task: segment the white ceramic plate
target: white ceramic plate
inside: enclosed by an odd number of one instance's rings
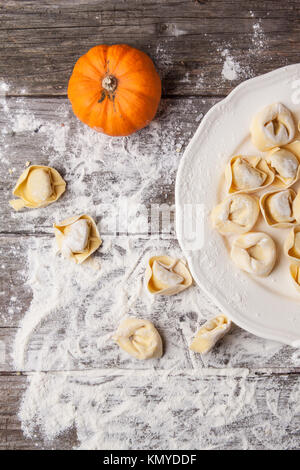
[[[180,163],[176,181],[176,229],[179,242],[188,262],[195,281],[234,322],[243,328],[259,336],[283,342],[296,347],[300,347],[300,296],[289,277],[288,262],[282,253],[282,245],[289,229],[269,229],[261,216],[254,230],[261,230],[270,234],[277,244],[278,252],[278,263],[267,279],[255,278],[237,269],[230,259],[228,242],[216,231],[212,229],[209,215],[211,210],[224,196],[223,172],[226,164],[232,155],[242,153],[255,155],[260,154],[250,142],[249,127],[252,116],[263,107],[274,102],[282,102],[293,112],[297,123],[300,118],[300,64],[294,64],[244,82],[232,91],[227,98],[215,105],[206,115],[188,146]],[[192,220],[195,228],[200,219],[203,242],[191,243],[190,234],[190,225]],[[203,218],[196,214],[196,207],[203,207]],[[192,215],[186,216],[187,207],[194,207]]]

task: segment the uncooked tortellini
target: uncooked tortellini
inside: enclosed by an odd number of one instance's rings
[[[55,169],[46,166],[32,165],[25,170],[19,178],[13,191],[14,195],[21,198],[9,201],[10,205],[16,210],[20,210],[24,207],[33,208],[39,208],[44,207],[56,201],[63,193],[65,191],[66,183],[60,175]]]
[[[93,219],[87,215],[83,215],[79,216],[74,216],[54,225],[56,241],[59,250],[64,258],[72,258],[76,263],[80,264],[88,258],[102,243],[97,227]]]
[[[276,247],[274,242],[270,236],[261,232],[252,232],[243,234],[234,240],[231,251],[231,258],[238,267],[244,271],[259,276],[265,276],[269,275],[275,265],[276,257]]]
[[[158,332],[152,323],[147,320],[130,317],[126,317],[120,324],[113,338],[119,346],[121,348],[129,354],[137,359],[141,360],[161,357],[163,353],[162,341]]]
[[[273,183],[274,177],[274,173],[268,166],[265,160],[260,157],[252,156],[233,156],[225,169],[225,177],[229,194],[230,193],[243,192],[253,192],[259,189],[263,189]]]
[[[296,155],[291,151],[284,148],[280,148],[276,147],[270,151],[266,158],[268,165],[272,168],[275,173],[275,179],[274,184],[278,187],[287,188],[295,183],[299,179],[300,175],[300,168],[299,161]]]
[[[294,263],[300,265],[300,225],[296,225],[298,226],[293,227],[284,243],[284,252],[287,257]]]
[[[300,266],[297,264],[291,264],[290,267],[290,275],[294,285],[296,289],[300,292]]]
[[[213,225],[221,234],[226,235],[232,233],[244,233],[250,231],[256,223],[259,213],[259,205],[257,199],[247,194],[238,193],[230,196],[223,201],[212,210],[211,216]]]
[[[154,256],[149,259],[145,275],[145,281],[148,291],[153,294],[168,295],[176,294],[187,288],[192,284],[192,278],[185,261],[180,259],[177,259],[161,255],[163,256]]]
[[[293,189],[290,188],[285,190],[268,192],[263,195],[260,199],[260,205],[263,216],[267,224],[275,228],[284,228],[292,226],[296,224],[300,214],[299,213],[300,209],[299,198]]]
[[[295,127],[293,118],[291,113],[285,106],[280,103],[274,103],[265,107],[253,117],[250,129],[253,144],[261,151],[266,151],[272,148],[282,146],[287,144],[293,140],[295,133]]]
[[[195,352],[202,353],[206,353],[212,349],[217,342],[219,340],[230,330],[231,326],[231,321],[224,315],[220,315],[216,317],[207,321],[200,329],[197,333],[190,346],[190,349]]]

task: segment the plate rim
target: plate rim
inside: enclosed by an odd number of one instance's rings
[[[222,106],[230,101],[245,88],[251,85],[255,85],[261,81],[280,74],[286,71],[299,68],[300,63],[295,63],[287,65],[266,73],[246,80],[238,85],[224,98],[211,107],[202,120],[186,148],[184,154],[180,160],[176,176],[175,189],[176,227],[176,233],[179,244],[188,262],[191,273],[194,279],[199,286],[214,303],[219,308],[240,327],[259,337],[280,342],[295,347],[300,347],[300,337],[298,335],[293,338],[289,335],[274,329],[269,329],[265,326],[260,326],[259,329],[252,323],[236,317],[229,312],[227,306],[224,306],[206,286],[199,279],[197,274],[195,273],[189,252],[184,248],[184,240],[180,237],[181,214],[179,199],[180,197],[179,193],[181,184],[182,175],[185,164],[189,157],[189,152],[195,141],[205,127],[207,122],[209,122],[211,115],[218,111]]]

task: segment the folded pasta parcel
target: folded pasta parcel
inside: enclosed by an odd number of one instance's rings
[[[271,191],[267,192],[261,196],[260,201],[261,212],[267,224],[275,228],[286,228],[298,224],[300,220],[300,191],[298,194],[291,188],[288,189]]]
[[[145,274],[145,281],[148,291],[153,294],[166,295],[173,295],[178,293],[192,285],[192,277],[187,266],[185,261],[181,259],[176,259],[165,255],[160,256],[154,256],[149,259]]]
[[[250,233],[243,234],[236,238],[233,242],[231,250],[231,258],[240,269],[254,275],[261,276],[268,276],[273,269],[276,261],[276,246],[272,238],[268,234],[261,232],[248,232]]]
[[[269,167],[275,172],[275,176],[274,185],[279,188],[285,189],[290,187],[300,179],[300,141],[295,141],[282,148],[276,147],[270,151],[266,158],[266,161]]]
[[[286,239],[284,245],[284,252],[285,254],[293,264],[300,266],[300,225],[295,225],[290,231],[287,238]]]
[[[273,103],[267,106],[266,106],[253,117],[251,124],[250,130],[253,144],[260,150],[265,152],[275,147],[280,147],[287,144],[293,140],[295,133],[295,126],[293,117],[289,109],[280,103]]]
[[[195,337],[190,345],[190,349],[195,352],[201,353],[205,353],[209,352],[222,337],[230,330],[231,326],[231,322],[225,315],[221,314],[216,317],[206,321],[197,333]]]
[[[290,275],[293,282],[295,288],[300,292],[300,266],[296,264],[291,264],[290,267]]]
[[[213,226],[223,235],[244,233],[250,231],[254,226],[259,216],[260,211],[259,206],[258,199],[248,194],[237,193],[239,194],[232,194],[212,209],[211,216]]]
[[[64,193],[66,186],[65,182],[58,172],[58,171],[51,167],[36,165],[32,165],[25,170],[19,178],[13,191],[13,194],[19,198],[14,200],[9,201],[10,205],[17,211],[25,207],[32,208],[39,208],[44,207],[56,201]]]
[[[274,177],[274,171],[268,167],[268,165],[265,160],[260,157],[238,155],[231,158],[225,169],[225,176],[227,187],[229,193],[248,192],[254,192],[262,189],[272,184]]]
[[[119,347],[135,358],[141,360],[159,358],[162,356],[163,352],[162,340],[155,326],[150,321],[133,317],[128,317],[122,321],[113,337],[114,341],[119,345]]]
[[[54,228],[57,246],[63,257],[73,259],[76,263],[81,264],[93,253],[98,249],[102,242],[95,221],[89,216],[85,214],[68,218],[57,224],[54,224]]]

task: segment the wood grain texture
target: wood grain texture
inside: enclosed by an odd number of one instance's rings
[[[172,425],[173,429],[179,429],[180,441],[177,448],[184,449],[189,448],[189,439],[193,435],[194,449],[206,448],[207,444],[206,431],[210,431],[210,449],[254,449],[258,450],[281,449],[297,449],[300,436],[299,431],[299,415],[294,415],[298,405],[295,401],[295,394],[299,387],[299,376],[279,369],[277,374],[253,370],[250,374],[241,369],[235,372],[233,376],[226,377],[226,370],[204,372],[200,375],[191,376],[190,371],[182,371],[176,379],[170,375],[166,383],[160,381],[159,374],[157,378],[158,384],[150,386],[146,379],[138,386],[131,380],[126,381],[127,397],[144,396],[147,402],[153,403],[153,407],[160,402],[162,389],[169,395],[172,384],[184,383],[190,390],[192,401],[187,407],[177,410]],[[72,428],[59,437],[50,442],[46,442],[38,431],[32,440],[24,440],[19,422],[16,417],[20,404],[20,395],[26,390],[26,375],[6,375],[0,374],[0,449],[70,449],[77,445],[76,436]],[[235,396],[231,396],[232,391],[237,395],[245,392],[245,401],[241,409],[235,409],[227,424],[210,425],[209,413],[203,416],[203,404],[197,401],[198,389],[214,389],[214,393],[209,402],[209,407],[214,407],[214,396],[222,395],[229,412],[230,404],[235,403]],[[104,392],[105,400],[97,404],[103,411],[103,418],[114,414],[115,407],[120,406],[120,379],[130,377],[130,372],[119,372],[119,378],[114,374],[109,381],[109,389]],[[147,449],[160,449],[163,437],[152,431],[148,424],[146,436],[143,422],[134,421],[136,439],[135,448],[140,448],[141,442],[147,442]],[[118,448],[122,439],[122,421],[133,418],[123,412],[120,416],[119,431],[111,437],[112,444]],[[107,375],[100,371],[96,374],[98,381],[107,382]],[[72,374],[68,376],[80,380],[80,374]],[[113,425],[114,417],[109,424]],[[81,381],[85,380],[83,375]]]
[[[163,98],[154,127],[143,130],[134,136],[116,143],[113,148],[114,156],[120,159],[125,152],[127,156],[121,173],[117,168],[110,169],[99,160],[99,169],[87,172],[82,181],[86,188],[98,181],[112,204],[121,196],[127,197],[137,190],[143,179],[135,161],[134,146],[138,144],[159,163],[161,155],[160,149],[171,132],[175,158],[179,159],[205,113],[240,81],[298,61],[300,36],[299,20],[300,4],[295,0],[282,1],[188,0],[92,0],[20,1],[9,0],[0,3],[0,96],[0,120],[1,165],[0,170],[0,246],[1,254],[0,277],[0,449],[70,449],[78,444],[75,430],[71,429],[50,443],[37,433],[34,440],[24,438],[17,415],[23,394],[27,387],[27,375],[14,372],[11,354],[19,323],[30,306],[33,292],[27,283],[28,273],[24,248],[35,245],[37,239],[45,248],[51,248],[53,216],[60,217],[68,208],[73,197],[67,192],[52,210],[13,213],[8,204],[16,178],[23,171],[25,161],[46,164],[59,154],[56,142],[48,136],[54,136],[58,126],[67,127],[66,154],[72,150],[73,141],[84,137],[82,124],[75,119],[66,98],[68,78],[78,57],[97,43],[127,43],[148,53],[155,63],[163,80]],[[198,312],[192,309],[184,319],[176,307],[176,300],[168,306],[162,298],[155,306],[152,316],[165,340],[166,361],[160,368],[182,368],[182,381],[191,369],[198,371],[208,368],[210,374],[197,379],[197,388],[205,387],[208,382],[214,387],[216,396],[223,393],[222,381],[235,370],[239,384],[239,368],[251,369],[244,382],[253,394],[249,412],[242,411],[231,423],[221,428],[224,439],[216,443],[215,448],[298,448],[300,423],[293,397],[299,388],[299,353],[289,347],[265,341],[235,327],[209,356],[203,357],[187,351],[187,339],[196,331],[199,321]],[[104,369],[106,374],[118,368],[121,374],[129,374],[132,363],[121,355],[113,345],[108,343],[102,356],[97,353],[87,361],[78,355],[68,369],[78,371]],[[174,184],[176,168],[173,164],[169,181],[147,179],[140,199],[148,208],[152,202],[174,204]],[[32,360],[38,362],[45,335],[49,334],[54,325],[51,318],[38,327],[31,339],[28,352]],[[228,81],[221,73],[227,53],[238,65],[237,80]],[[77,174],[63,161],[56,160],[56,166],[70,185]],[[119,387],[112,385],[111,393],[104,409],[108,413],[113,410]],[[152,243],[147,234],[134,238],[133,245],[142,251],[142,244]],[[213,307],[200,292],[201,311],[213,314]],[[149,393],[149,383],[136,389],[130,382],[130,395]],[[51,365],[51,373],[64,374],[64,363]],[[107,237],[104,215],[97,220]],[[99,260],[109,260],[107,253],[100,250],[97,256]],[[192,422],[190,432],[199,432],[199,425]],[[106,283],[114,279],[113,271],[106,276]],[[195,410],[187,410],[189,423]],[[32,122],[24,128],[23,117]],[[64,342],[64,332],[61,328],[60,343]],[[97,208],[99,197],[95,195],[93,202]],[[154,434],[153,441],[158,449],[159,442]],[[268,397],[278,401],[274,407]],[[153,389],[153,401],[159,398]],[[122,191],[117,194],[115,182]],[[113,247],[122,253],[121,245]],[[111,151],[111,147],[104,147],[105,152]],[[172,236],[170,243],[177,244]],[[3,81],[9,88],[1,87]]]
[[[42,438],[38,438],[33,441],[30,439],[25,439],[20,425],[20,421],[17,416],[22,396],[26,389],[27,385],[27,380],[25,375],[17,374],[4,374],[0,372],[0,450],[5,450],[48,449],[50,450],[54,448],[54,443],[46,443]],[[56,445],[59,449],[72,449],[72,448],[76,442],[76,435],[71,431],[66,433],[60,443],[58,444],[59,440],[57,440]]]
[[[5,203],[0,205],[0,216],[7,222],[0,228],[0,232],[8,233],[48,233],[52,230],[54,208],[68,211],[72,195],[67,191],[58,202],[42,211],[26,210],[16,214],[7,203],[12,197],[12,191],[19,175],[24,171],[27,160],[34,164],[48,165],[57,154],[61,159],[56,160],[55,167],[65,178],[67,183],[72,183],[74,172],[67,164],[68,155],[86,151],[88,143],[82,134],[89,129],[77,120],[73,114],[68,99],[48,98],[7,98],[0,106],[0,126],[2,130],[0,141],[2,149],[2,162],[0,196]],[[129,137],[116,139],[112,158],[120,160],[126,149],[128,158],[120,174],[120,166],[114,168],[108,157],[112,152],[110,141],[103,139],[102,135],[95,134],[94,140],[104,141],[99,160],[106,156],[106,161],[95,161],[92,171],[87,170],[83,183],[88,189],[89,182],[99,181],[99,192],[102,203],[114,202],[120,197],[128,196],[128,189],[135,192],[141,184],[141,176],[133,150],[138,146],[139,151],[153,155],[154,162],[158,167],[162,152],[161,148],[168,137],[168,155],[178,161],[203,116],[218,100],[213,98],[180,99],[166,99],[162,101],[155,122],[155,132],[145,129]],[[177,166],[173,165],[172,172],[167,181],[163,180],[163,175],[155,181],[149,177],[148,185],[143,182],[144,187],[140,202],[150,206],[150,198],[152,204],[174,204],[174,184]],[[62,142],[63,152],[56,148],[60,129],[66,133]],[[116,193],[115,186],[123,188],[121,193]],[[95,193],[95,205],[99,200],[99,195]],[[105,188],[105,197],[101,197],[101,192]],[[122,178],[125,185],[119,185]],[[128,184],[128,180],[136,183]]]
[[[76,60],[92,46],[103,43],[127,43],[149,53],[157,66],[163,79],[163,91],[165,95],[214,95],[221,96],[228,93],[239,81],[229,82],[223,79],[221,75],[224,58],[220,53],[227,48],[245,72],[244,76],[254,76],[297,61],[300,33],[298,21],[299,11],[299,1],[256,1],[240,2],[229,0],[198,1],[192,0],[149,0],[109,1],[81,0],[76,2],[58,1],[38,4],[34,1],[5,1],[0,6],[1,23],[0,28],[0,39],[2,46],[0,66],[0,76],[10,84],[10,94],[48,95],[65,95],[69,76]]]
[[[156,247],[165,245],[179,249],[176,239],[162,241],[146,236],[130,237],[131,248],[136,255],[132,280],[126,265],[122,266],[113,263],[116,252],[124,250],[121,240],[115,237],[104,236],[104,246],[95,254],[95,258],[105,269],[98,283],[83,291],[76,304],[72,303],[70,315],[68,305],[60,307],[57,312],[54,307],[30,333],[24,370],[28,371],[41,370],[53,371],[95,369],[132,369],[132,359],[127,355],[122,353],[112,340],[111,336],[119,323],[115,311],[110,308],[113,300],[108,304],[101,304],[101,291],[122,282],[122,293],[130,298],[139,279],[143,279],[147,254]],[[218,310],[199,287],[192,287],[188,293],[170,298],[161,297],[156,299],[151,306],[151,319],[157,327],[162,336],[164,344],[164,357],[154,364],[161,370],[190,369],[200,370],[204,367],[218,368],[222,367],[235,368],[245,367],[256,370],[287,368],[296,373],[300,366],[299,357],[293,348],[256,337],[234,325],[231,331],[213,350],[210,354],[204,356],[191,352],[188,348],[191,339],[203,321],[203,316],[213,316],[218,314]],[[32,248],[32,260],[38,250],[44,249],[45,254],[45,265],[53,262],[51,256],[53,239],[52,235],[35,236],[31,235],[6,236],[0,238],[0,254],[3,267],[0,271],[0,284],[4,287],[0,299],[1,306],[0,321],[0,371],[6,372],[15,370],[12,361],[13,344],[20,322],[29,308],[32,297],[31,281],[27,257],[28,246]],[[88,313],[89,297],[101,310],[101,328],[91,331]],[[140,301],[134,304],[134,315],[143,317],[150,314],[141,295]],[[182,314],[182,301],[191,302],[187,296],[192,294],[192,290],[197,291],[197,306],[192,303],[188,313]],[[72,321],[78,322],[78,333],[71,345],[67,342],[68,330],[72,328]],[[139,370],[153,369],[153,362],[135,361],[134,367]],[[59,344],[61,360],[48,361]],[[89,347],[87,351],[81,349],[80,344],[85,342],[86,334],[89,338]],[[54,339],[46,347],[44,341],[46,337]],[[58,267],[64,270],[64,264],[57,258]],[[53,281],[53,288],[51,292],[55,292],[56,285]],[[95,290],[99,290],[99,298],[96,294]],[[102,344],[99,350],[99,340]]]

